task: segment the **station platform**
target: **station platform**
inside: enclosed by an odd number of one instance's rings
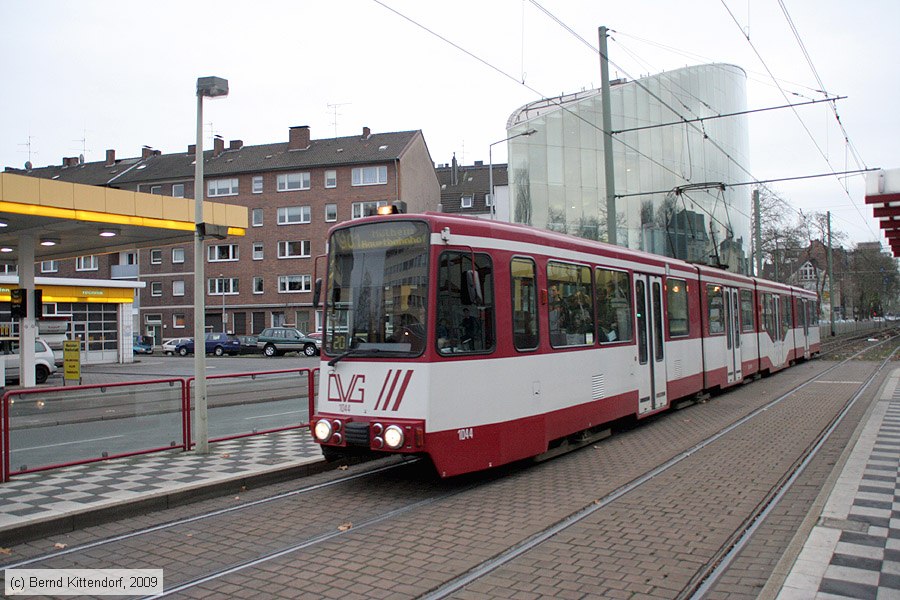
[[[174,451],[99,462],[13,477],[11,481],[0,485],[0,552],[22,541],[72,530],[124,516],[138,514],[267,483],[310,474],[328,468],[306,428],[212,444],[210,454]],[[900,369],[895,369],[871,404],[851,443],[806,519],[760,597],[786,600],[816,598],[900,598],[900,385]]]
[[[293,477],[299,477],[325,469],[325,463],[319,446],[311,438],[307,428],[292,430],[213,443],[208,454],[175,450],[92,463],[15,476],[8,482],[0,484],[0,548],[42,536],[70,531],[118,517],[161,509],[199,499]]]

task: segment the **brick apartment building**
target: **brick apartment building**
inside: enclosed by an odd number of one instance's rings
[[[366,215],[373,207],[403,200],[409,212],[438,211],[441,189],[421,130],[374,134],[366,126],[358,136],[312,140],[309,126],[290,127],[288,141],[247,147],[239,140],[216,139],[211,150],[204,152],[204,175],[207,199],[248,207],[250,223],[245,237],[206,241],[206,322],[209,329],[250,335],[268,326],[293,325],[307,332],[321,328],[321,316],[311,309],[315,257],[324,253],[327,230],[337,223]],[[35,266],[37,275],[105,279],[135,278],[147,283],[136,304],[135,330],[153,336],[156,344],[170,338],[193,336],[193,243],[179,245],[45,262]],[[25,175],[181,197],[193,198],[195,147],[191,144],[184,153],[163,154],[146,146],[140,157],[117,159],[114,150],[107,150],[106,160],[86,164],[77,158],[65,158],[62,165],[10,171]]]

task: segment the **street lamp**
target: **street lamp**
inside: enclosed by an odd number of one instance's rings
[[[205,337],[205,281],[202,230],[205,231],[203,212],[203,202],[205,195],[203,169],[203,120],[202,113],[204,97],[214,98],[226,96],[228,92],[228,80],[218,77],[199,77],[197,81],[197,126],[195,160],[194,202],[195,206],[194,263],[194,331],[195,380],[196,449],[198,453],[205,454],[209,453]]]
[[[490,144],[489,147],[489,191],[491,198],[491,218],[493,219],[496,209],[493,181],[492,166],[493,166],[492,159],[492,149],[494,145],[506,142],[517,137],[530,136],[537,132],[535,131],[537,130],[531,129],[514,135]]]

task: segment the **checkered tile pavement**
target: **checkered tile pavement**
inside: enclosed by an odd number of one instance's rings
[[[826,504],[818,524],[813,529],[782,588],[779,599],[820,598],[846,598],[867,599],[900,598],[900,389],[897,385],[898,369],[890,379],[881,400],[876,406]]]
[[[232,480],[310,463],[322,459],[320,447],[313,442],[308,430],[303,429],[249,437],[211,444],[208,455],[176,450],[57,469],[13,477],[9,482],[0,484],[0,533],[30,524],[74,514],[145,499],[158,495],[186,491]]]

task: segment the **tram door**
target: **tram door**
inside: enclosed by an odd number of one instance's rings
[[[667,382],[663,316],[663,289],[661,277],[635,273],[635,303],[637,322],[639,401],[639,415],[667,406]]]
[[[783,304],[780,296],[775,295],[773,298],[773,311],[774,319],[773,342],[774,347],[773,360],[774,366],[779,367],[785,362],[785,350],[784,337],[782,334]]]
[[[740,321],[740,307],[739,290],[734,288],[723,287],[724,297],[726,344],[726,363],[727,383],[731,384],[742,380],[741,326]]]

